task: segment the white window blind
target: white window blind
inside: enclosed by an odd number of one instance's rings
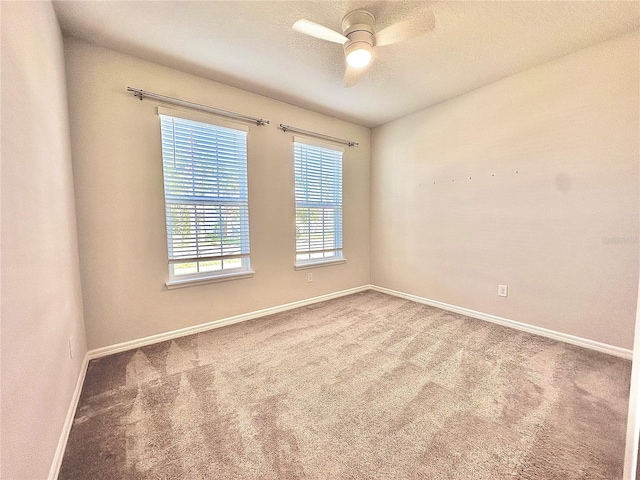
[[[246,131],[229,128],[164,114],[160,109],[168,254],[172,275],[190,275],[208,272],[249,269],[248,261],[250,252],[248,213]]]
[[[296,265],[342,259],[342,158],[343,148],[337,147],[325,146],[294,136],[295,190],[296,216]]]

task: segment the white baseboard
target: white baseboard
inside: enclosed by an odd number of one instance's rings
[[[85,356],[82,364],[74,393],[67,414],[48,478],[50,480],[56,480],[61,466],[68,438],[82,390],[88,366],[88,362],[93,359],[148,345],[197,333],[293,309],[352,294],[368,290],[372,290],[406,299],[481,320],[487,321],[519,330],[631,360],[634,353],[630,350],[535,326],[453,305],[374,285],[364,285],[358,287],[251,312],[206,323],[167,332],[117,344],[88,351]]]
[[[89,361],[93,359],[175,338],[181,337],[241,322],[324,301],[368,290],[371,285],[362,286],[277,306],[255,311],[202,324],[159,334],[88,351],[84,358],[74,392],[70,404],[47,480],[57,480],[69,436],[84,383]]]
[[[88,354],[85,354],[79,373],[74,392],[69,406],[60,437],[52,463],[48,477],[48,480],[56,480],[58,476],[69,436],[82,390],[87,370],[89,359]]]
[[[368,290],[373,290],[425,304],[438,308],[534,334],[627,359],[631,359],[634,354],[631,350],[552,330],[469,309],[374,285],[361,286],[311,298],[250,312],[197,325],[137,339],[91,350],[86,354],[89,360],[189,335],[277,313],[336,298]]]
[[[627,349],[564,333],[520,322],[497,316],[453,305],[382,287],[371,285],[371,289],[377,291],[417,302],[470,317],[490,322],[504,326],[571,344],[593,350],[609,354],[618,357],[631,360],[633,355],[633,351]]]
[[[364,285],[362,286],[353,288],[281,305],[221,319],[193,326],[162,333],[92,350],[87,353],[89,359],[93,359],[173,339],[198,333],[281,312],[340,297],[368,290],[370,289],[371,285]]]

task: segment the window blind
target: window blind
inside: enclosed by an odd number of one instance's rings
[[[297,136],[294,140],[296,226],[296,258],[298,262],[320,260],[324,258],[342,258],[342,151],[339,147],[329,148],[306,142]]]
[[[249,257],[249,244],[246,131],[223,127],[160,113],[161,124],[166,220],[169,262],[174,264],[192,261],[218,260]]]

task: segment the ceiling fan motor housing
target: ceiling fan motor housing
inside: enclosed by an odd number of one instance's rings
[[[346,15],[342,21],[342,26],[343,34],[350,40],[344,44],[345,56],[348,56],[352,51],[360,49],[365,49],[369,51],[373,50],[373,26],[375,22],[375,18],[373,14],[365,10],[356,10]]]

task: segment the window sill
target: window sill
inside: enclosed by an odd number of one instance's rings
[[[224,274],[220,274],[212,276],[184,279],[176,279],[167,281],[166,284],[167,289],[175,289],[211,283],[216,283],[226,281],[253,277],[255,273],[254,271],[243,271],[241,272],[230,273]]]
[[[320,267],[328,266],[346,263],[346,259],[342,258],[343,259],[323,260],[315,261],[295,264],[294,267],[295,270],[301,270]]]

